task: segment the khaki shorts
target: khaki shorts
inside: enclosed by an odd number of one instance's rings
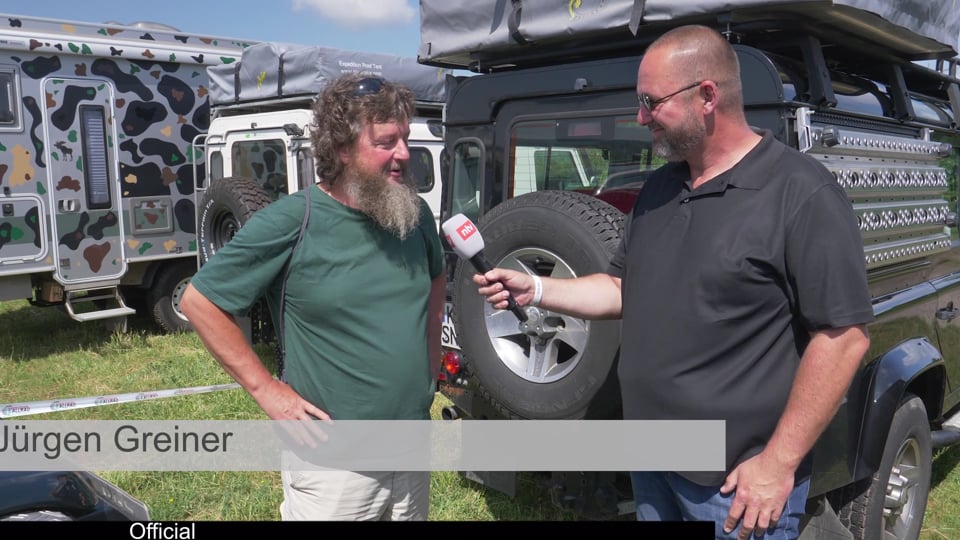
[[[323,520],[358,521],[371,520],[394,521],[424,521],[428,518],[430,471],[396,472],[379,471],[371,472],[357,472],[333,470],[326,471],[290,471],[282,470],[281,477],[283,486],[284,500],[280,507],[281,517],[283,521],[306,520]]]

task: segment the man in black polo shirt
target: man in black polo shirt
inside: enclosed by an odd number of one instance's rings
[[[718,32],[703,26],[685,26],[666,33],[648,48],[638,69],[639,122],[652,130],[655,153],[671,161],[649,177],[629,218],[622,242],[608,272],[572,279],[550,279],[497,268],[473,279],[493,307],[506,308],[507,288],[520,303],[590,319],[622,318],[624,327],[619,372],[625,419],[723,419],[726,426],[726,471],[711,472],[632,472],[638,520],[714,520],[717,538],[747,538],[752,534],[796,538],[809,486],[809,452],[836,411],[869,345],[865,325],[873,319],[860,234],[846,195],[822,164],[746,124],[738,64],[734,50]]]

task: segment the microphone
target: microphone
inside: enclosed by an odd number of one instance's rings
[[[470,260],[476,270],[483,274],[495,268],[483,254],[484,242],[476,225],[467,217],[461,213],[450,218],[443,223],[441,228],[449,244],[460,258]],[[525,312],[520,309],[512,295],[508,292],[508,307],[521,322],[526,322],[528,318]]]

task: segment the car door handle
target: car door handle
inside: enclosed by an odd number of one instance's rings
[[[958,309],[953,308],[952,304],[947,307],[936,310],[936,317],[938,320],[947,321],[947,322],[951,321],[958,316]]]

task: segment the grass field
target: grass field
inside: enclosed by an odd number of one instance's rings
[[[18,301],[0,303],[0,370],[0,404],[231,383],[194,334],[166,335],[156,332],[148,321],[133,320],[127,333],[115,333],[101,322],[77,323],[55,308],[35,308]],[[168,521],[203,520],[278,520],[281,495],[278,472],[106,472],[101,474],[149,505],[152,519]],[[574,516],[556,509],[537,475],[520,475],[517,496],[512,498],[475,484],[454,472],[437,472],[432,475],[430,520],[444,521],[574,520]],[[267,418],[242,389],[50,413],[25,418],[43,420],[210,420],[263,419]],[[956,466],[960,459],[960,446],[941,451],[935,458],[933,484],[921,539],[960,539],[960,476]],[[435,419],[446,400],[439,394],[434,404]],[[266,364],[272,363],[272,349],[259,350]]]
[[[233,382],[208,354],[195,334],[165,335],[156,331],[148,321],[132,320],[128,332],[120,334],[100,322],[76,323],[56,308],[35,308],[22,301],[0,303],[0,348],[0,404],[224,384]],[[103,475],[148,505],[153,519],[166,521],[203,520],[279,520],[278,508],[282,497],[278,472],[129,472],[101,471]],[[432,475],[430,520],[569,520],[574,518],[554,508],[534,476],[521,476],[515,499],[481,487],[453,472],[438,472]],[[19,418],[42,420],[236,420],[267,418],[243,390],[232,390],[56,412]],[[257,352],[272,369],[273,349],[265,346]],[[439,394],[434,406],[435,419],[445,401]]]

